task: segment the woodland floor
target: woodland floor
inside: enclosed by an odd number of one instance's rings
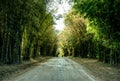
[[[99,62],[99,61],[95,59],[90,59],[86,58],[82,59],[84,58],[73,57],[75,58],[70,58],[73,60],[85,67],[89,70],[90,70],[92,74],[96,77],[101,79],[103,81],[120,81],[120,65],[113,65],[105,64],[101,62]]]
[[[22,74],[27,71],[31,70],[31,69],[35,67],[33,66],[35,66],[46,61],[52,57],[41,57],[34,60],[32,58],[31,61],[23,61],[22,64],[18,65],[19,64],[9,65],[0,64],[0,81],[4,80],[5,81],[5,79],[9,79],[10,77],[14,77]]]

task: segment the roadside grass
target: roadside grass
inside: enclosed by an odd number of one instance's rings
[[[100,62],[96,59],[83,58],[77,57],[72,57],[71,59],[82,65],[88,69],[89,71],[90,69],[90,71],[95,77],[99,78],[103,81],[120,81],[120,65],[113,65],[107,64]]]
[[[39,64],[42,63],[46,61],[51,58],[53,57],[41,57],[34,59],[30,59],[30,61],[24,61],[20,64],[13,64],[9,65],[0,63],[0,81],[5,80],[5,79],[9,80],[10,77],[11,79],[11,77],[19,75],[27,71],[28,71],[33,68],[37,65],[41,65]]]

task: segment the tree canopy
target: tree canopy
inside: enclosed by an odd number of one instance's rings
[[[0,62],[8,64],[15,63],[20,63],[22,59],[25,60],[29,60],[30,58],[34,58],[40,56],[47,56],[51,55],[54,56],[54,53],[57,48],[56,44],[57,40],[56,34],[54,31],[52,14],[49,12],[48,12],[46,8],[47,4],[44,0],[13,0],[11,3],[11,0],[5,0],[7,1],[1,0],[0,3],[0,50]]]
[[[69,51],[65,50],[72,46],[73,54],[75,56],[87,57],[92,58],[97,58],[101,61],[105,62],[106,63],[115,64],[120,63],[120,48],[120,37],[119,39],[120,33],[120,5],[120,1],[118,0],[80,0],[74,0],[74,4],[73,11],[68,14],[67,14],[65,22],[66,22],[66,27],[64,31],[63,30],[62,35],[64,35],[66,39],[68,44],[67,43],[67,47],[64,41],[63,44],[64,44],[63,49],[68,52]],[[70,32],[69,34],[63,33],[65,32]]]

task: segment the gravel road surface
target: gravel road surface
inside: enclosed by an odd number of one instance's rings
[[[92,75],[86,68],[70,59],[66,57],[55,57],[57,58],[53,58],[44,63],[41,64],[37,66],[31,70],[26,72],[25,73],[18,76],[7,81],[101,81],[99,80],[93,76]]]

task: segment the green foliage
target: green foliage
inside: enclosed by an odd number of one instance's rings
[[[119,40],[120,33],[119,35],[120,31],[120,1],[118,0],[75,0],[75,4],[74,7],[76,10],[76,12],[80,13],[80,15],[88,20],[87,25],[88,23],[87,28],[87,32],[90,33],[94,34],[93,38],[92,36],[92,41],[95,41],[91,44],[94,45],[95,45],[95,47],[96,53],[99,58],[100,61],[101,59],[101,61],[113,64],[119,63],[120,61],[120,54],[119,56],[120,50],[119,52],[120,45],[119,47],[120,41],[119,43],[120,39]]]
[[[24,60],[28,60],[31,58],[29,57],[35,58],[39,56],[44,55],[44,52],[48,51],[45,56],[52,55],[54,55],[51,53],[54,53],[57,48],[56,43],[57,43],[56,39],[57,39],[55,32],[52,25],[53,25],[53,19],[51,13],[48,13],[46,10],[46,2],[45,4],[44,0],[12,0],[12,2],[9,0],[3,1],[5,0],[1,0],[0,3],[0,45],[1,43],[0,48],[1,48],[0,53],[0,62],[7,64],[16,63],[20,63],[22,58]],[[46,49],[50,48],[49,49],[49,50]],[[43,48],[44,50],[41,49]]]
[[[76,56],[87,57],[87,49],[86,36],[87,38],[86,33],[86,26],[84,20],[85,19],[79,18],[79,14],[75,14],[74,11],[71,11],[70,13],[66,15],[65,23],[67,27],[65,29],[60,35],[61,39],[62,38],[61,40],[62,46],[61,46],[64,51],[64,55],[67,56]]]

